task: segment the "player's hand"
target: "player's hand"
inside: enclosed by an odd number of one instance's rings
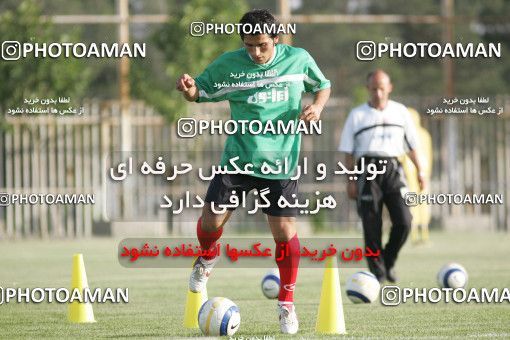
[[[418,183],[419,185],[420,191],[423,191],[426,187],[426,179],[423,173],[418,173],[417,176]]]
[[[177,80],[176,85],[176,89],[181,92],[190,92],[188,91],[195,87],[195,80],[188,74],[184,74]]]
[[[349,198],[355,200],[356,200],[358,195],[357,188],[357,182],[355,181],[349,181],[347,187],[347,193]]]
[[[320,118],[321,113],[323,109],[323,107],[319,105],[315,104],[308,104],[303,107],[303,109],[301,114],[298,118],[307,122],[314,121],[318,121]]]

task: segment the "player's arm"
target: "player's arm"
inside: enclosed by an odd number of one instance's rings
[[[342,132],[339,145],[337,150],[345,154],[344,166],[349,170],[353,170],[355,165],[354,131],[355,127],[353,122],[354,118],[354,114],[351,110],[345,122]],[[347,194],[350,199],[356,199],[358,194],[357,191],[357,182],[355,181],[347,180]]]
[[[312,104],[309,104],[304,107],[301,114],[299,118],[305,121],[315,121],[319,120],[323,109],[326,103],[329,98],[331,92],[330,88],[325,88],[316,92],[314,100]]]
[[[347,185],[347,193],[349,198],[352,199],[357,199],[357,194],[358,196],[357,189],[357,182],[355,181],[348,180]],[[352,154],[346,153],[345,160],[345,165],[348,170],[353,170],[354,166],[355,160],[354,156]]]
[[[418,184],[419,182],[420,191],[423,191],[425,187],[426,181],[422,165],[421,164],[420,158],[415,150],[419,150],[419,139],[416,127],[414,123],[411,118],[409,111],[404,107],[405,127],[405,137],[408,144],[409,152],[408,150],[407,154],[415,166],[416,167]]]
[[[426,183],[426,179],[421,165],[420,158],[417,154],[415,148],[407,153],[409,157],[415,166],[417,171],[417,177],[420,189],[422,191],[424,190]]]
[[[305,92],[314,93],[314,99],[313,103],[303,107],[302,112],[299,118],[307,122],[319,120],[323,109],[330,95],[331,91],[330,89],[331,85],[330,81],[326,79],[324,75],[318,67],[314,60],[309,53],[303,50],[303,55],[305,63],[305,67],[304,72],[306,76],[304,82]]]
[[[187,101],[194,102],[198,99],[199,93],[197,86],[196,87],[195,81],[191,76],[187,74],[184,74],[177,80],[176,85],[176,89],[181,92],[182,92],[184,97]]]

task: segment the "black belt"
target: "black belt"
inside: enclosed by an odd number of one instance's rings
[[[370,159],[379,160],[386,160],[390,161],[393,160],[397,160],[398,162],[398,157],[379,156],[376,156],[364,155],[360,157],[360,159],[363,158],[367,159],[366,160]]]
[[[379,167],[379,161],[386,161],[387,167],[391,164],[390,168],[394,169],[398,169],[402,166],[400,161],[398,157],[378,156],[370,156],[364,155],[366,156],[362,156],[358,159],[357,164],[361,163],[361,159],[365,159],[366,164],[367,163],[376,163]]]

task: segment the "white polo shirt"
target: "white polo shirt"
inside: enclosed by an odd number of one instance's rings
[[[394,157],[399,157],[411,150],[416,149],[418,141],[417,132],[409,112],[405,106],[399,103],[390,100],[387,105],[382,111],[372,107],[366,103],[353,109],[349,114],[343,129],[341,138],[338,150],[347,153],[352,154],[357,158],[364,155],[369,156]]]

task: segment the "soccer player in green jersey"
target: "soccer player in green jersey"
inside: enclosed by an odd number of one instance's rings
[[[287,123],[302,120],[306,122],[318,121],[330,94],[330,82],[324,76],[311,56],[303,49],[280,44],[278,35],[272,31],[243,30],[240,34],[245,47],[238,50],[224,53],[212,63],[196,79],[185,73],[177,80],[176,87],[189,102],[213,102],[229,100],[232,120],[257,120],[264,124],[270,121]],[[210,206],[229,203],[231,196],[255,189],[259,191],[268,188],[269,207],[262,209],[267,216],[270,229],[276,243],[276,249],[290,249],[282,260],[277,261],[280,274],[280,288],[278,307],[281,332],[294,335],[298,330],[298,323],[293,300],[299,262],[300,245],[296,230],[297,208],[280,207],[277,200],[282,196],[289,201],[293,201],[297,194],[297,180],[290,179],[298,161],[301,139],[300,133],[279,133],[267,132],[259,134],[243,133],[239,128],[237,133],[228,136],[221,161],[222,165],[229,165],[229,158],[240,157],[236,162],[242,170],[246,164],[253,164],[253,174],[216,174],[209,185],[202,214],[197,224],[197,237],[204,250],[212,249],[222,233],[223,227],[231,215],[231,209],[223,214],[215,214]],[[199,292],[204,289],[212,269],[218,258],[213,255],[196,258],[188,286],[192,292]],[[276,26],[276,20],[268,10],[252,10],[242,17],[239,24],[267,28]],[[259,166],[264,163],[274,166],[284,158],[288,159],[290,170],[284,174],[263,173]],[[301,102],[303,92],[315,93],[313,103],[302,107]],[[245,34],[246,31],[253,31],[257,34]],[[280,256],[280,250],[274,256]]]

